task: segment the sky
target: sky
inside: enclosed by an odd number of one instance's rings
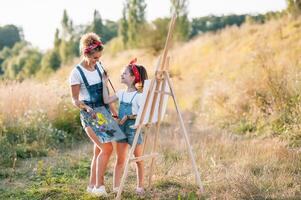
[[[34,46],[44,50],[52,48],[53,44],[55,30],[60,27],[60,22],[62,18],[63,10],[65,9],[75,25],[84,24],[92,21],[93,16],[93,12],[95,9],[99,11],[103,19],[117,20],[121,18],[122,9],[124,0],[47,0],[0,0],[0,26],[8,24],[13,24],[23,28],[25,40],[31,42]],[[189,4],[188,8],[189,14],[189,18],[200,17],[212,14],[216,15],[239,14],[251,14],[264,13],[270,11],[278,11],[284,9],[286,6],[285,0],[188,0]],[[152,20],[158,17],[164,17],[169,16],[170,6],[170,0],[145,0],[146,4],[147,4],[146,13],[147,20]]]

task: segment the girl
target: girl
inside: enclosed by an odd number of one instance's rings
[[[121,129],[125,134],[128,138],[121,140],[117,141],[116,149],[117,155],[117,160],[115,166],[113,189],[114,192],[118,192],[118,188],[120,184],[120,180],[122,175],[127,153],[128,145],[132,145],[135,135],[135,131],[132,127],[135,123],[136,116],[138,112],[139,107],[141,104],[141,98],[142,94],[141,91],[145,82],[143,81],[147,79],[147,74],[146,69],[142,66],[135,64],[136,58],[126,67],[121,75],[121,83],[125,84],[128,88],[124,91],[118,91],[114,96],[109,96],[106,87],[103,91],[104,103],[110,103],[119,100],[119,107],[118,122]],[[139,196],[144,194],[143,182],[144,176],[144,163],[145,162],[141,161],[136,162],[137,166],[137,185],[136,192]],[[137,145],[134,152],[135,157],[140,157],[142,154],[142,136],[143,135],[139,134]]]
[[[91,164],[90,181],[87,188],[87,192],[93,193],[99,196],[103,195],[107,195],[104,184],[104,174],[111,154],[113,149],[111,142],[103,143],[103,138],[101,138],[101,133],[97,136],[92,127],[92,126],[85,117],[84,112],[89,112],[94,118],[95,116],[93,109],[104,105],[103,96],[103,89],[102,72],[104,72],[99,61],[104,47],[99,37],[94,33],[89,33],[82,36],[80,42],[80,50],[82,57],[81,61],[72,71],[70,75],[70,86],[72,102],[75,106],[81,109],[80,116],[82,125],[86,133],[93,143],[94,145],[94,155]]]

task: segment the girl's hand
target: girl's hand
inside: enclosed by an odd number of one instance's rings
[[[121,125],[123,125],[126,121],[128,118],[128,116],[126,114],[119,122],[118,124]]]
[[[118,118],[114,118],[114,120],[115,120],[117,124],[119,124],[121,120]]]

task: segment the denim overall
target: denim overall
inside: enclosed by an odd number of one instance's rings
[[[77,70],[79,71],[82,78],[87,89],[90,99],[90,101],[83,101],[84,103],[92,108],[103,106],[105,106],[102,95],[103,93],[103,87],[102,76],[100,71],[98,67],[96,65],[96,69],[100,77],[100,80],[102,80],[98,83],[90,86],[82,70],[79,66],[77,66]]]
[[[106,103],[105,105],[103,99],[102,93],[103,95],[103,88],[102,75],[97,65],[96,68],[96,69],[100,77],[100,80],[102,80],[98,83],[93,85],[89,85],[89,84],[84,73],[80,67],[78,65],[77,67],[76,67],[78,71],[79,71],[82,78],[87,89],[90,99],[90,101],[88,101],[84,100],[83,102],[87,105],[93,109],[97,108],[98,107],[105,106],[108,111],[111,112],[109,111],[109,107]],[[92,127],[84,112],[86,111],[81,110],[80,113],[80,117],[83,128],[85,128],[89,126]]]
[[[120,125],[119,126],[124,133],[127,137],[128,138],[121,140],[119,140],[116,142],[127,143],[131,145],[132,145],[134,138],[136,130],[137,129],[130,128],[135,124],[135,120],[133,119],[127,119],[124,124]],[[124,102],[123,99],[124,94],[123,92],[121,100],[120,102],[118,118],[121,119],[126,115],[132,115],[132,102],[135,97],[137,93],[137,91],[133,96],[130,102]],[[137,144],[142,144],[142,137],[141,132],[139,135]]]

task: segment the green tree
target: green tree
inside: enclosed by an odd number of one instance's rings
[[[104,42],[107,42],[116,37],[118,32],[118,23],[115,22],[110,20],[107,20],[105,21],[104,30],[101,36],[101,37]]]
[[[96,10],[94,10],[93,19],[91,26],[89,31],[93,32],[100,36],[102,36],[102,35],[104,31],[104,27],[100,13]]]
[[[287,4],[287,11],[290,15],[295,16],[297,16],[301,14],[301,0],[286,0]]]
[[[146,38],[150,38],[149,44],[148,46],[150,47],[156,52],[160,51],[164,47],[167,36],[168,30],[168,25],[170,21],[170,19],[168,18],[156,18],[152,23],[153,30],[150,32]]]
[[[146,5],[144,0],[128,0],[127,5],[127,12],[128,32],[128,42],[130,46],[135,47],[137,44],[137,35],[138,35],[141,28],[145,22],[145,13]]]
[[[3,62],[8,58],[12,56],[11,55],[12,53],[10,48],[6,47],[4,47],[0,52],[0,76],[3,75],[4,71],[3,67],[2,66]]]
[[[14,79],[21,70],[20,66],[17,63],[17,59],[16,59],[20,53],[25,47],[28,44],[25,42],[18,42],[11,48],[6,47],[0,52],[2,61],[1,66],[3,74],[4,77]]]
[[[75,34],[75,32],[76,28],[73,26],[73,22],[72,21],[69,17],[66,10],[64,10],[63,15],[61,22],[62,30],[62,38],[59,40],[57,40],[57,44],[59,44],[59,49],[57,50],[59,53],[59,55],[61,62],[65,64],[66,63],[70,62],[74,57],[79,55],[78,46],[78,44],[79,36]],[[59,32],[56,33],[59,34]]]
[[[204,33],[210,31],[216,31],[220,29],[227,27],[225,26],[230,26],[234,25],[239,26],[245,22],[246,20],[246,15],[236,15],[216,16],[211,15],[209,16],[201,17],[192,19],[191,26],[190,38],[200,33]],[[247,20],[250,20],[255,23],[255,22],[258,23],[256,20],[260,21],[265,19],[260,16],[247,16]]]
[[[60,67],[61,63],[60,57],[58,52],[54,50],[51,50],[44,55],[42,60],[41,63],[42,66],[41,69],[43,73],[48,73],[52,72],[56,70]]]
[[[177,16],[177,20],[175,28],[174,35],[175,40],[184,41],[188,39],[189,37],[190,29],[190,25],[188,17],[188,0],[170,0],[171,4],[171,10],[170,8],[171,14],[175,13]]]
[[[122,16],[121,20],[120,20],[118,29],[119,35],[122,39],[124,46],[126,46],[128,42],[128,28],[127,15],[126,17],[127,11],[127,3],[124,3],[123,5]]]
[[[57,52],[59,50],[61,42],[61,38],[59,36],[59,29],[56,29],[54,41],[54,48]]]
[[[39,51],[39,50],[31,47],[28,43],[24,42],[19,42],[21,43],[16,43],[13,48],[9,50],[5,50],[6,57],[2,64],[2,66],[4,73],[4,77],[11,79],[22,79],[33,76],[40,70],[40,66],[42,55]],[[0,53],[3,55],[4,51]]]
[[[100,14],[97,10],[95,10],[93,16],[93,20],[91,24],[87,27],[87,31],[85,32],[93,32],[100,36],[102,41],[105,43],[117,36],[118,25],[115,21],[106,20],[104,24]]]
[[[22,30],[14,25],[6,25],[2,27],[0,27],[0,50],[1,50],[5,47],[13,47],[15,43],[19,42],[22,40],[23,40],[21,32],[22,32]]]
[[[60,45],[59,54],[60,57],[62,62],[63,63],[65,64],[72,60],[75,56],[74,48],[75,44],[72,40],[67,41],[63,40]]]
[[[66,10],[64,10],[63,13],[63,17],[61,21],[62,31],[62,36],[63,40],[68,40],[72,37],[73,29],[73,23],[71,19],[69,17]]]
[[[17,77],[19,79],[23,79],[34,76],[40,69],[41,67],[41,62],[42,54],[36,49],[27,49],[25,54],[23,58],[24,60],[24,66],[23,64],[22,69],[20,72]]]

